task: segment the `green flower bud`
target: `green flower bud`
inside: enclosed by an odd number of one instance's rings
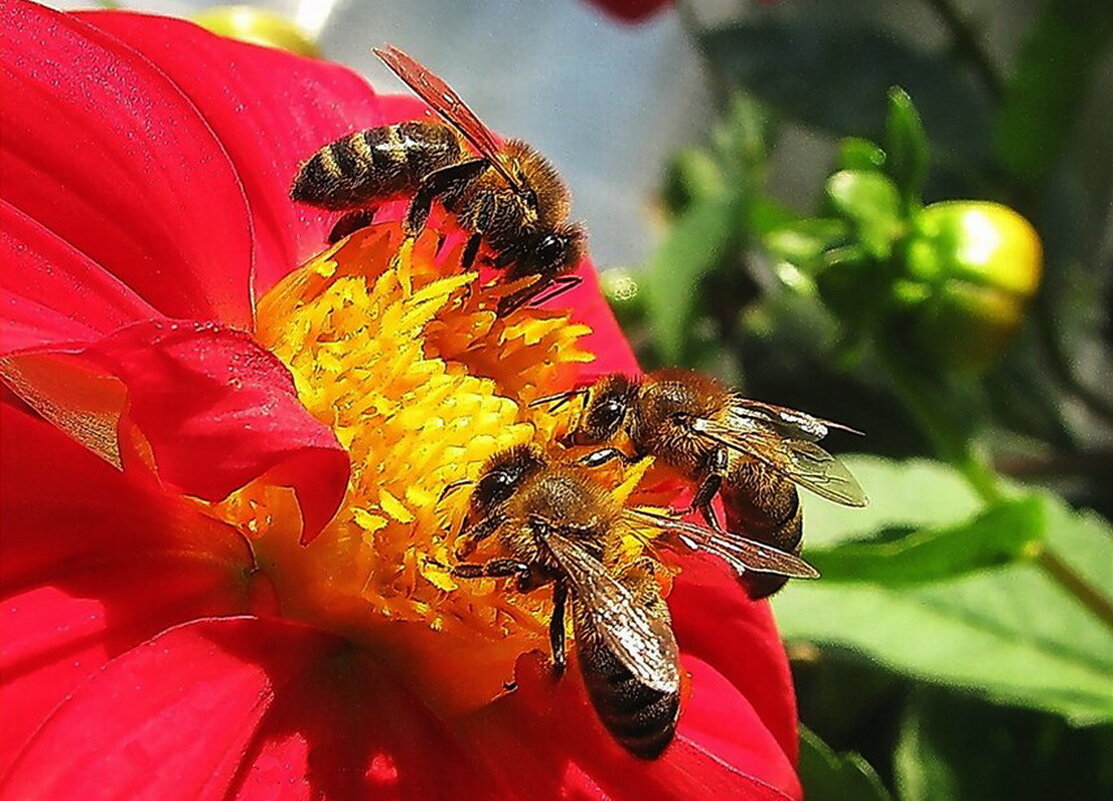
[[[1028,221],[1008,207],[991,202],[949,201],[930,205],[912,217],[912,230],[905,241],[905,284],[918,284],[929,290],[907,305],[914,306],[914,338],[919,346],[945,368],[981,369],[992,362],[1022,324],[1027,303],[1038,289],[1042,266],[1042,249],[1038,235]]]

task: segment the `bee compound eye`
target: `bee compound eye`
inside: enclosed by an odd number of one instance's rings
[[[503,471],[495,471],[484,477],[479,483],[477,490],[477,497],[482,504],[495,504],[506,500],[513,493],[514,477]]]

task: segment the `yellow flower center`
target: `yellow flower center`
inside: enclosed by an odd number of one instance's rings
[[[257,306],[257,339],[288,365],[305,408],[332,429],[351,459],[351,476],[341,509],[322,533],[306,547],[299,543],[300,524],[292,492],[257,481],[216,506],[216,512],[251,538],[261,570],[274,585],[283,614],[344,634],[404,663],[412,679],[443,705],[462,709],[489,699],[512,674],[513,658],[526,650],[545,647],[550,601],[545,591],[519,595],[491,580],[456,580],[445,567],[453,562],[454,538],[468,501],[467,490],[441,497],[446,485],[461,479],[474,479],[492,453],[523,442],[552,443],[556,418],[528,402],[567,384],[574,364],[594,358],[576,345],[588,328],[570,323],[566,313],[525,308],[501,319],[492,312],[498,296],[517,287],[478,286],[479,273],[459,271],[459,247],[445,253],[435,231],[407,241],[396,224],[382,224],[358,233],[303,265],[268,292]],[[479,670],[457,671],[459,660]],[[491,543],[476,558],[493,555]],[[419,674],[432,661],[427,678]]]

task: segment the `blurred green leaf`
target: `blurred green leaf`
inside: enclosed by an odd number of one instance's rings
[[[903,87],[915,98],[926,128],[943,155],[962,154],[968,158],[983,155],[988,148],[989,106],[947,55],[921,52],[889,33],[861,28],[822,25],[806,20],[759,19],[733,23],[707,31],[703,41],[713,58],[732,79],[791,119],[842,134],[878,137],[884,125],[887,92],[894,83]]]
[[[680,362],[696,310],[701,281],[730,251],[740,226],[744,205],[739,193],[729,192],[705,200],[691,207],[677,219],[663,244],[654,254],[646,270],[643,286],[646,293],[646,307],[652,322],[650,332],[665,363]]]
[[[783,636],[857,654],[917,680],[947,685],[1001,702],[1055,712],[1080,725],[1113,720],[1113,633],[1037,567],[1024,562],[921,588],[895,590],[883,587],[816,582],[796,582],[776,597],[774,605]],[[896,463],[869,457],[844,458],[872,499],[871,506],[861,510],[842,508],[808,496],[804,498],[807,539],[810,545],[835,545],[889,526],[919,527],[957,524],[980,508],[968,487],[954,471],[939,464],[920,462]],[[1043,497],[1049,547],[1093,586],[1107,593],[1113,585],[1113,532],[1105,521],[1091,513],[1075,513],[1055,498]]]
[[[903,230],[898,191],[892,180],[878,172],[855,170],[843,170],[832,175],[827,181],[826,194],[834,208],[851,220],[857,230],[858,237],[873,257],[881,260],[889,258],[893,243]]]
[[[898,86],[889,90],[889,106],[884,143],[887,169],[899,188],[905,214],[910,213],[919,207],[928,167],[929,147],[926,135],[918,113],[908,93]]]
[[[811,218],[792,221],[771,230],[764,236],[763,243],[768,251],[775,257],[805,268],[812,266],[819,261],[824,252],[846,239],[848,235],[848,227],[844,221],[835,219]]]
[[[1043,539],[1046,529],[1043,500],[1035,496],[1001,503],[965,522],[952,526],[918,529],[881,529],[868,540],[850,542],[830,548],[808,549],[808,560],[822,572],[824,582],[862,582],[898,587],[938,581],[1006,564],[1021,558],[1026,550]]]
[[[837,754],[814,733],[802,725],[800,731],[800,742],[801,746],[798,769],[807,799],[813,801],[888,801],[891,797],[884,787],[875,770],[857,753]]]
[[[1107,0],[1046,0],[1021,49],[1017,66],[1007,87],[1004,101],[997,120],[994,142],[998,157],[1015,179],[1032,186],[1038,185],[1047,175],[1059,157],[1103,55],[1113,42],[1113,5]]]
[[[1074,730],[1062,721],[1025,710],[987,708],[985,704],[937,690],[923,689],[913,694],[902,722],[894,759],[896,782],[902,801],[1044,801],[1048,799],[1093,799],[1113,797],[1113,726]]]
[[[689,148],[681,151],[674,155],[667,167],[663,195],[664,202],[671,215],[679,215],[691,206],[723,193],[727,189],[721,167],[708,151],[696,148]]]
[[[839,149],[838,162],[840,169],[849,170],[882,170],[886,162],[886,153],[875,143],[867,139],[856,137],[846,137],[839,142]]]

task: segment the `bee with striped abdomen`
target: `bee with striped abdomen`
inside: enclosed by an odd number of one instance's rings
[[[708,525],[722,534],[723,528],[710,504],[718,493],[722,497],[727,529],[783,551],[798,554],[804,528],[796,484],[828,499],[848,506],[865,506],[867,497],[843,463],[815,444],[833,428],[852,429],[790,409],[744,398],[708,376],[682,369],[663,369],[636,380],[620,374],[605,376],[589,387],[541,399],[534,403],[562,403],[578,395],[585,399],[580,416],[564,439],[565,445],[611,445],[589,454],[580,461],[587,466],[597,466],[616,458],[630,464],[652,455],[698,486],[690,510],[699,509]],[[784,586],[784,575],[740,573],[740,579],[752,599],[765,598]],[[633,452],[627,453],[615,446],[616,437],[625,433]],[[703,548],[716,553],[715,543]]]
[[[639,758],[651,759],[660,755],[674,736],[679,710],[680,666],[670,617],[655,576],[655,561],[645,556],[623,564],[619,557],[623,524],[656,528],[695,548],[714,541],[729,549],[736,566],[809,578],[818,574],[799,558],[731,535],[724,535],[646,511],[623,507],[585,467],[554,462],[535,446],[520,446],[495,454],[484,467],[469,498],[468,512],[458,540],[457,558],[467,558],[479,542],[496,534],[506,556],[481,563],[460,563],[451,572],[460,578],[511,577],[521,593],[552,584],[554,604],[549,630],[555,671],[562,674],[565,663],[565,607],[570,600],[578,663],[592,704],[604,726],[623,747]]]
[[[470,234],[461,262],[469,270],[485,244],[489,252],[488,263],[502,271],[506,282],[533,277],[533,282],[501,299],[497,310],[503,315],[552,288],[549,298],[579,282],[569,274],[584,256],[586,235],[582,226],[569,222],[570,200],[567,188],[554,167],[530,145],[519,140],[498,141],[445,82],[397,48],[375,49],[376,54],[442,117],[443,121],[414,121],[355,132],[321,148],[300,167],[291,189],[292,200],[331,210],[351,210],[335,226],[329,238],[334,242],[371,222],[376,207],[391,200],[410,199],[405,228],[414,235],[423,227],[434,201],[439,201]]]

